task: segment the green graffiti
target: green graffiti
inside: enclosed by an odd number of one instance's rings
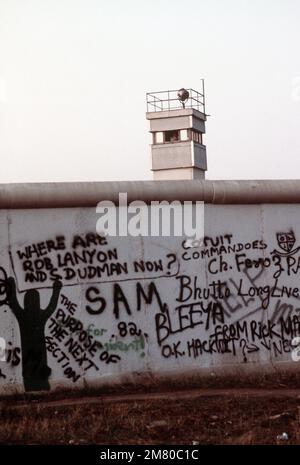
[[[130,342],[126,343],[122,341],[118,340],[114,342],[109,342],[103,343],[103,346],[106,351],[114,351],[127,352],[131,351],[138,352],[145,349],[145,340],[144,335],[139,335],[141,336],[136,337]],[[145,352],[139,355],[144,358],[145,354]]]
[[[87,329],[88,334],[94,336],[94,337],[101,336],[106,332],[107,332],[107,329],[100,328],[95,328],[94,324],[90,324]]]

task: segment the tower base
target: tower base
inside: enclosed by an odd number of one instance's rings
[[[156,180],[205,180],[205,171],[203,170],[192,167],[188,168],[189,167],[185,168],[169,169],[157,170],[153,171],[153,179]]]

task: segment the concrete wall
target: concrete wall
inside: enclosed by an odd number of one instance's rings
[[[66,191],[58,208],[48,208],[52,203],[44,198],[45,208],[18,208],[31,194],[23,190],[23,200],[16,189],[11,195],[4,195],[8,188],[0,188],[0,294],[1,344],[5,351],[0,362],[0,394],[63,387],[77,388],[127,379],[138,380],[140,375],[169,375],[189,373],[199,374],[260,372],[265,369],[299,369],[291,357],[292,339],[300,334],[300,288],[299,284],[300,262],[300,202],[296,203],[294,186],[290,197],[282,191],[282,198],[288,203],[232,204],[205,203],[204,229],[205,237],[204,245],[195,243],[190,248],[183,237],[105,237],[96,235],[96,223],[99,217],[94,206],[62,207],[69,197]],[[209,184],[193,181],[185,192],[198,188],[199,195],[193,194],[194,199],[203,199],[205,190],[210,189]],[[257,195],[246,183],[240,190],[240,201],[246,200],[245,189],[250,189],[249,201]],[[229,182],[222,198],[235,199],[234,188]],[[162,200],[166,182],[155,184]],[[255,183],[267,195],[269,187]],[[43,187],[32,186],[33,190],[43,191]],[[58,277],[62,287],[55,283]]]

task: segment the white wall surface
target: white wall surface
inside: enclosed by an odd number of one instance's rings
[[[299,289],[300,257],[300,205],[206,205],[204,221],[205,245],[185,249],[184,237],[98,237],[96,231],[97,213],[91,208],[0,211],[0,336],[6,348],[0,363],[0,394],[37,388],[40,377],[52,389],[63,387],[75,388],[131,379],[138,379],[139,375],[182,374],[189,371],[196,374],[260,372],[265,369],[297,368],[297,363],[292,360],[292,339],[300,335],[300,293]],[[58,301],[47,320],[39,347],[24,360],[24,353],[37,338],[37,320],[24,310],[24,297],[28,290],[36,289],[40,297],[40,316],[51,300],[53,281],[57,276],[62,283]],[[20,319],[15,316],[11,299],[7,297],[7,277],[15,278]],[[47,357],[44,366],[34,366],[35,354],[38,365],[40,354],[46,346]],[[136,266],[142,262],[147,264],[144,272]]]

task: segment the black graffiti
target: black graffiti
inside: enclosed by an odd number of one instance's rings
[[[117,328],[118,326],[119,335],[122,337],[126,337],[128,334],[132,336],[140,336],[142,332],[141,329],[138,329],[136,324],[133,322],[125,323],[127,322],[119,322]]]
[[[107,246],[107,239],[94,233],[87,233],[85,236],[75,235],[72,240],[68,251],[65,237],[61,236],[41,242],[32,244],[16,251],[17,256],[21,262],[25,282],[34,283],[43,283],[50,279],[58,279],[68,281],[78,278],[82,280],[90,280],[103,277],[124,274],[128,274],[128,266],[126,262],[117,262],[118,257],[118,253],[116,248],[106,250],[98,249],[97,247]],[[45,256],[52,253],[51,257]]]
[[[149,306],[153,303],[154,299],[161,310],[164,306],[157,288],[154,282],[151,282],[143,287],[141,283],[137,282],[135,286],[136,302],[136,310],[139,311],[141,310],[144,303]],[[131,310],[126,296],[121,286],[116,283],[113,288],[113,312],[116,319],[119,319],[122,305],[126,311],[127,315],[133,315]]]
[[[109,354],[109,352],[105,350],[100,354],[99,359],[107,364],[113,363],[117,363],[121,358],[119,355],[115,354]]]
[[[75,313],[77,308],[77,304],[71,301],[68,297],[63,294],[61,294],[61,301],[62,305],[66,308],[71,315],[75,315],[73,314]]]
[[[137,311],[141,311],[144,305],[149,306],[155,303],[158,305],[159,309],[163,309],[164,303],[161,298],[159,292],[155,283],[153,282],[143,284],[139,282],[135,282],[133,290],[130,290],[130,297],[135,296],[135,300],[134,307]],[[111,298],[113,303],[112,309],[115,319],[119,319],[121,313],[125,312],[126,315],[131,316],[133,312],[133,307],[130,303],[129,296],[120,283],[113,283],[112,288],[111,286],[112,292]],[[86,292],[86,298],[89,303],[98,304],[91,307],[90,305],[86,305],[86,310],[89,314],[96,315],[103,313],[107,306],[107,301],[101,294],[100,286],[90,286]]]
[[[44,241],[34,244],[25,246],[24,250],[17,250],[17,254],[20,260],[27,259],[31,259],[33,256],[38,258],[52,252],[52,251],[63,250],[65,249],[65,236],[58,236],[54,239]]]
[[[179,283],[178,294],[175,301],[182,302],[186,302],[190,300],[207,300],[211,299],[220,300],[226,297],[230,297],[230,291],[225,282],[221,282],[220,280],[212,281],[208,286],[203,288],[198,285],[199,278],[200,277],[196,276],[181,275],[175,278]]]
[[[158,305],[161,310],[163,309],[165,304],[164,303],[161,298],[157,288],[154,282],[151,282],[148,284],[144,286],[147,287],[147,290],[144,289],[141,283],[137,282],[139,283],[136,283],[137,305],[137,311],[141,311],[143,304],[145,304],[149,307],[153,302],[155,298],[155,301]]]
[[[169,358],[171,357],[180,358],[185,356],[185,352],[178,349],[181,349],[181,341],[177,341],[176,343],[168,344],[163,345],[161,348],[161,353],[164,358]]]
[[[279,321],[279,322],[281,330],[281,337],[283,340],[285,336],[289,336],[291,339],[300,335],[300,316],[298,315],[292,315],[294,316],[289,316],[285,318],[280,316]]]
[[[54,251],[65,250],[66,248],[66,241],[65,236],[61,235],[49,240],[43,241],[26,246],[25,246],[23,250],[20,249],[16,251],[18,256],[21,260],[26,259],[30,259],[34,257],[39,258],[48,254]],[[95,246],[99,245],[102,246],[107,245],[107,241],[106,237],[93,233],[88,233],[84,235],[74,235],[71,246],[73,249],[77,249],[79,247],[84,248],[88,248],[91,246]]]
[[[78,341],[82,344],[84,349],[86,350],[93,356],[97,350],[97,341],[95,341],[92,335],[91,335],[85,330],[82,322],[72,316],[66,314],[63,309],[57,309],[55,316],[51,320],[49,327],[50,333],[54,336],[61,341],[70,333],[72,334],[76,334]]]
[[[76,252],[66,252],[63,257],[58,253],[56,257],[56,267],[52,262],[51,258],[47,257],[41,258],[34,260],[25,260],[23,263],[23,270],[25,273],[25,282],[45,282],[49,277],[62,279],[68,281],[78,277],[82,280],[91,280],[96,278],[100,278],[104,275],[109,277],[115,275],[128,274],[128,266],[126,262],[122,263],[118,262],[106,262],[114,259],[117,254],[116,250],[107,252],[94,250],[92,251],[84,251],[80,254]],[[96,260],[103,263],[101,265],[93,264]],[[83,266],[84,263],[88,266]]]
[[[40,297],[39,292],[34,289],[26,291],[24,298],[24,310],[19,304],[17,299],[15,282],[14,278],[8,278],[6,285],[7,291],[7,301],[18,322],[21,336],[22,364],[22,371],[25,391],[49,390],[50,388],[48,379],[51,373],[51,369],[47,366],[47,354],[44,331],[46,322],[56,309],[57,304],[61,287],[61,282],[57,281],[53,282],[53,291],[51,299],[47,308],[43,311],[40,306]]]
[[[113,286],[113,312],[117,320],[120,316],[120,309],[122,305],[126,311],[127,314],[130,315],[132,314],[127,298],[122,288],[119,284],[115,283]]]
[[[75,235],[72,241],[72,248],[75,249],[79,247],[84,248],[88,248],[92,246],[99,246],[97,245],[103,246],[107,245],[107,238],[104,236],[102,236],[93,232],[90,232],[83,235]]]
[[[272,322],[278,320],[280,316],[292,314],[295,311],[300,311],[300,309],[289,303],[282,302],[282,297],[292,298],[296,300],[300,301],[300,291],[298,287],[277,286],[279,280],[275,279],[273,286],[259,286],[258,281],[263,272],[262,267],[254,276],[250,276],[248,268],[243,271],[244,278],[237,281],[231,277],[226,284],[228,287],[233,286],[235,292],[231,291],[230,296],[225,296],[222,301],[226,318],[233,318],[237,312],[242,309],[247,309],[248,311],[238,315],[238,321],[244,320],[257,314],[261,314],[261,319],[264,320],[264,311],[267,307],[270,310],[269,315]],[[270,297],[278,299],[271,308],[270,304]],[[256,302],[258,298],[258,302],[252,310],[250,305]],[[246,288],[246,293],[242,290]]]
[[[7,349],[6,347],[5,353],[6,363],[10,364],[13,366],[17,366],[20,364],[21,360],[21,348],[19,347],[8,347]],[[13,344],[10,342],[7,344],[10,346]]]
[[[104,298],[100,296],[100,291],[98,287],[92,286],[86,290],[86,295],[85,293],[86,300],[90,303],[97,303],[100,305],[96,308],[89,306],[91,305],[86,305],[86,310],[89,314],[93,315],[97,315],[102,313],[105,310],[106,306],[106,302]]]
[[[79,252],[77,251],[67,252],[63,254],[57,254],[57,264],[59,268],[64,268],[69,266],[73,267],[82,263],[89,265],[96,263],[104,263],[110,260],[118,260],[118,253],[116,248],[113,249],[104,251],[105,250],[98,250],[94,249],[90,250],[83,250]]]
[[[258,268],[262,267],[263,268],[268,268],[270,267],[272,262],[271,258],[267,257],[250,258],[245,254],[236,254],[235,257],[235,262],[237,269],[239,272],[244,270],[245,269]]]
[[[77,363],[79,367],[82,367],[86,371],[92,367],[97,367],[93,360],[87,355],[86,351],[92,352],[92,355],[95,355],[92,351],[93,345],[87,349],[84,345],[79,342],[73,337],[69,337],[66,341],[64,345],[68,351],[72,356]],[[96,351],[98,347],[97,341],[94,341],[95,347]]]
[[[239,283],[232,278],[226,283],[229,288],[231,284],[237,293],[232,292],[227,299],[226,295],[222,302],[225,316],[229,318],[233,317],[239,310],[244,309],[248,309],[252,303],[255,303],[256,301],[255,297],[246,298],[246,296],[237,296],[237,294]],[[262,268],[258,269],[255,275],[250,275],[250,270],[245,268],[243,272],[244,277],[246,278],[253,287],[257,287],[256,283],[264,271]],[[250,311],[250,313],[243,312],[243,314],[239,315],[238,319],[242,320],[262,310],[262,298],[259,294],[259,304],[255,308],[255,309]],[[262,311],[262,319],[265,317]]]
[[[149,261],[151,260],[146,261],[142,260],[133,262],[133,267],[135,272],[143,272],[148,271],[150,272],[155,271],[155,272],[159,271],[163,271],[163,263],[161,259],[159,260]]]
[[[54,316],[50,319],[49,330],[51,341],[49,338],[49,350],[54,348],[53,355],[60,358],[63,368],[69,367],[72,361],[85,372],[93,368],[99,372],[98,361],[105,362],[105,364],[116,363],[122,358],[119,355],[109,354],[106,350],[101,342],[95,339],[88,329],[85,329],[82,322],[73,316],[67,313],[64,309],[58,308]],[[54,342],[56,345],[52,346]]]
[[[183,260],[188,261],[192,260],[196,260],[208,258],[212,258],[214,256],[219,256],[225,254],[237,253],[246,250],[263,250],[267,248],[267,244],[262,240],[255,240],[251,242],[243,243],[232,243],[232,234],[226,234],[228,235],[219,236],[215,238],[211,238],[205,237],[203,241],[193,241],[191,246],[190,242],[185,241],[182,242],[182,247],[185,251],[182,255]]]
[[[280,298],[276,302],[272,313],[270,319],[273,322],[279,322],[281,318],[286,318],[291,316],[296,313],[300,314],[300,307],[296,307],[290,303],[283,302]],[[296,299],[300,300],[300,298]],[[300,306],[300,302],[299,303]]]
[[[48,351],[52,354],[53,358],[57,360],[57,361],[61,366],[63,370],[64,375],[69,379],[71,379],[74,383],[77,382],[80,377],[80,374],[76,373],[74,369],[72,369],[71,364],[70,366],[71,361],[69,356],[62,350],[60,348],[58,342],[56,342],[52,336],[46,336],[45,340],[47,351]]]
[[[228,353],[234,356],[242,355],[244,362],[248,362],[249,354],[263,350],[273,352],[275,357],[283,354],[291,352],[293,338],[300,335],[300,318],[294,315],[293,317],[283,318],[277,323],[267,320],[265,324],[254,320],[239,322],[228,325],[217,325],[213,333],[207,338],[202,338],[196,337],[187,341],[187,357],[197,358],[205,354],[214,354],[212,353],[224,354]]]
[[[281,288],[277,287],[278,280],[276,280],[273,286],[268,285],[260,286],[255,286],[245,287],[243,279],[240,279],[238,289],[238,296],[260,297],[262,304],[262,309],[268,308],[270,302],[270,298],[273,297],[279,298],[286,297],[290,297],[299,298],[300,292],[298,287],[292,287],[282,286]]]
[[[217,302],[210,302],[207,304],[201,301],[176,307],[174,312],[171,313],[169,307],[165,304],[162,312],[155,314],[155,322],[157,339],[159,346],[171,335],[177,334],[196,327],[203,324],[205,329],[208,330],[210,325],[210,320],[214,326],[218,321],[224,322],[224,315],[222,305]]]
[[[246,269],[253,269],[257,268],[266,269],[274,265],[275,269],[273,276],[274,278],[279,277],[284,269],[281,264],[281,258],[275,255],[270,257],[263,257],[249,258],[246,254],[234,254],[234,262],[231,266],[224,258],[223,255],[221,255],[208,261],[207,268],[209,273],[215,275],[219,273],[226,272],[230,270],[235,269],[239,272],[243,271]],[[293,257],[292,260],[296,260]],[[289,267],[288,270],[289,273]]]
[[[260,257],[253,259],[246,256],[246,254],[237,254],[235,257],[235,262],[238,272],[245,270],[243,269],[260,268],[265,269],[273,267],[274,269],[273,274],[273,278],[278,279],[284,272],[289,276],[298,274],[300,271],[300,257],[288,256],[281,256],[276,254],[272,252],[270,257]]]

